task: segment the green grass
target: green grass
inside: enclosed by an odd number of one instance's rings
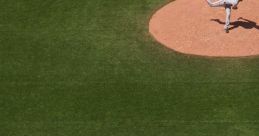
[[[1,0],[0,6],[0,136],[7,136],[257,136],[259,132],[259,57],[241,58],[211,58],[183,55],[170,50],[158,44],[148,33],[148,21],[154,11],[169,1],[161,0],[43,0]]]

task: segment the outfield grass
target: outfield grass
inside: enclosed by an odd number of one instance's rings
[[[1,0],[0,5],[0,105],[0,136],[7,136],[259,136],[259,57],[241,58],[209,58],[185,55],[174,52],[158,44],[148,33],[148,21],[154,11],[169,1],[162,0],[17,0]]]

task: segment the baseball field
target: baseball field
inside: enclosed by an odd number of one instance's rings
[[[231,58],[203,57],[178,53],[163,46],[159,43],[149,34],[148,25],[151,16],[160,8],[171,1],[165,0],[0,0],[0,7],[0,136],[259,136],[259,57],[237,57]]]

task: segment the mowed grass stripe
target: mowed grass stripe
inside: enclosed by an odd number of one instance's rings
[[[259,62],[257,57],[245,58],[205,58],[180,54],[167,49],[156,42],[148,33],[148,21],[153,12],[169,1],[149,0],[114,0],[110,1],[96,0],[78,1],[66,0],[23,0],[17,1],[9,0],[0,2],[0,27],[1,31],[0,40],[0,135],[18,136],[23,135],[43,136],[97,135],[101,136],[116,135],[130,136],[143,135],[151,136],[180,135],[200,136],[205,135],[220,135],[225,136],[248,135],[252,136],[258,134],[258,105],[258,68]]]

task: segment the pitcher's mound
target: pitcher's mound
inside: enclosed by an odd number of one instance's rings
[[[204,56],[233,57],[244,56],[259,55],[259,0],[245,0],[239,4],[239,10],[232,10],[231,25],[230,32],[226,34],[223,28],[225,21],[225,12],[224,8],[210,8],[204,0],[177,0],[170,3],[155,13],[150,20],[149,29],[150,33],[155,37],[155,39],[164,45],[176,51],[188,54],[200,55]],[[238,20],[239,17],[243,17],[242,18]]]

